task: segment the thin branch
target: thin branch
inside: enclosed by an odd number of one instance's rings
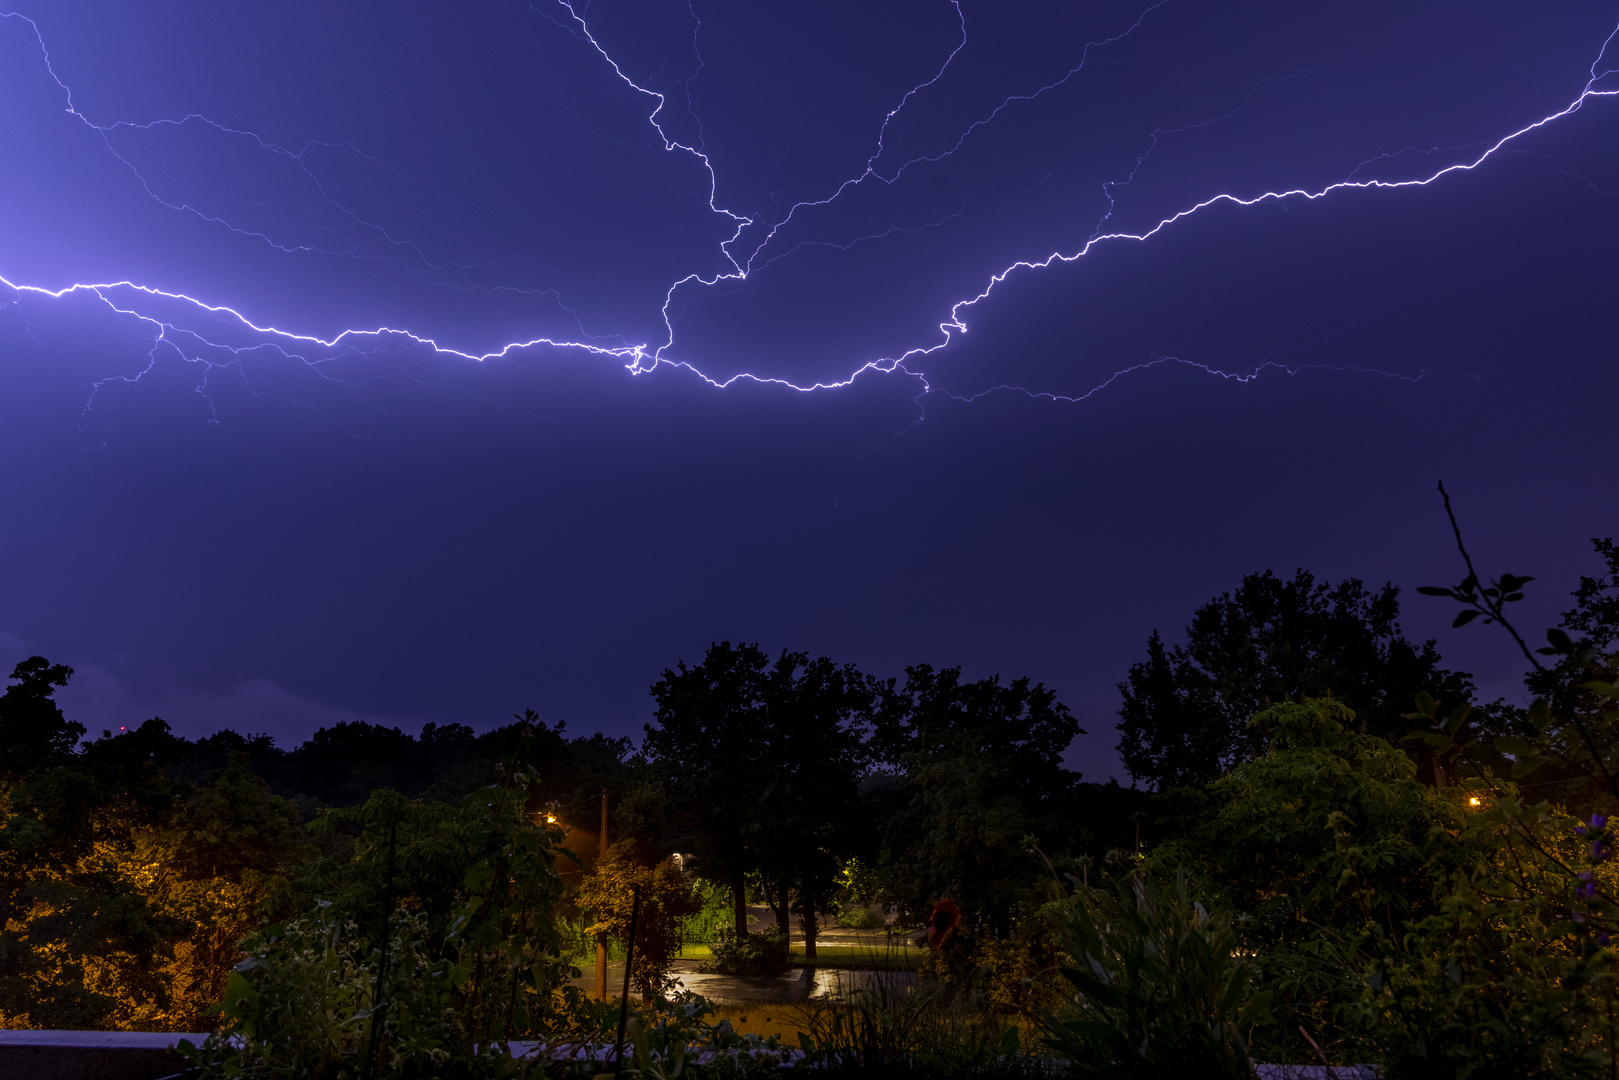
[[[1450,503],[1450,499],[1441,479],[1438,485],[1457,545],[1469,573],[1469,579],[1473,582],[1482,599],[1481,605],[1488,614],[1499,622],[1510,634],[1530,663],[1539,671],[1547,670],[1503,613],[1504,599],[1499,596],[1492,602],[1482,589],[1482,581],[1478,576],[1462,538],[1457,520]]]
[[[1469,572],[1469,579],[1481,598],[1473,601],[1474,606],[1494,618],[1512,637],[1537,672],[1545,673],[1549,670],[1539,661],[1515,628],[1503,613],[1505,590],[1499,590],[1494,600],[1485,594],[1464,543],[1449,498],[1441,480],[1438,485],[1459,549]],[[1597,746],[1596,741],[1577,711],[1560,707],[1558,711],[1566,713],[1567,720],[1579,734],[1615,800],[1619,802],[1619,780],[1608,766]],[[1555,701],[1558,696],[1554,688],[1551,698]]]

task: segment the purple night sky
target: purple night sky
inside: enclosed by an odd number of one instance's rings
[[[1452,606],[1408,591],[1462,576],[1434,482],[1443,477],[1484,567],[1536,575],[1523,621],[1538,634],[1596,562],[1589,538],[1619,533],[1613,482],[1619,247],[1619,3],[1381,3],[1349,4],[906,2],[287,2],[11,0],[0,33],[0,664],[38,653],[78,669],[61,701],[93,731],[160,715],[191,737],[229,726],[294,743],[334,720],[496,725],[527,706],[576,730],[639,735],[658,672],[724,638],[810,651],[889,676],[918,661],[1046,682],[1089,728],[1070,755],[1091,780],[1117,774],[1114,687],[1156,626],[1174,640],[1196,606],[1260,568],[1406,586],[1405,625],[1495,694],[1517,695],[1518,661],[1490,629],[1448,630]]]

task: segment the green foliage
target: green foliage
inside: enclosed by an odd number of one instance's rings
[[[757,646],[724,642],[711,646],[702,663],[692,668],[681,662],[675,670],[666,670],[651,691],[657,703],[656,726],[648,725],[643,746],[646,755],[664,771],[674,796],[674,808],[684,821],[699,874],[724,883],[732,889],[735,932],[746,934],[743,891],[745,876],[759,864],[764,836],[756,811],[770,782],[764,686],[768,679],[769,659]]]
[[[1606,564],[1606,573],[1597,577],[1582,575],[1578,587],[1573,594],[1577,605],[1562,615],[1564,629],[1580,636],[1598,651],[1606,653],[1619,646],[1619,547],[1612,539],[1592,538],[1593,547]]]
[[[809,926],[836,890],[837,859],[849,851],[865,750],[860,730],[872,700],[871,682],[851,668],[785,650],[773,661],[754,644],[713,643],[700,664],[665,671],[651,691],[657,702],[656,725],[647,725],[644,751],[667,778],[668,804],[680,824],[699,873],[733,889],[734,931],[746,936],[743,895],[748,874],[761,876],[785,920],[784,890],[792,890]]]
[[[578,973],[562,960],[554,914],[563,886],[553,868],[562,831],[527,809],[530,774],[513,770],[509,783],[475,792],[458,807],[413,803],[390,791],[376,791],[363,807],[326,815],[327,826],[347,823],[362,829],[350,863],[319,862],[301,879],[326,893],[300,914],[247,940],[249,956],[227,988],[224,1027],[194,1054],[206,1076],[435,1076],[495,1076],[512,1068],[501,1045],[513,1038],[552,1036],[561,1017],[579,1011],[565,982]]]
[[[1237,767],[1201,791],[1181,791],[1172,798],[1184,833],[1156,848],[1145,861],[1146,872],[1161,879],[1183,866],[1218,911],[1242,920],[1235,925],[1245,947],[1255,954],[1258,976],[1272,992],[1276,1023],[1258,1032],[1258,1044],[1271,1060],[1308,1060],[1317,1053],[1299,1032],[1300,1025],[1331,1050],[1353,1054],[1367,1050],[1350,1015],[1361,993],[1362,942],[1370,934],[1396,941],[1409,921],[1435,912],[1435,891],[1455,872],[1477,866],[1489,846],[1483,838],[1460,833],[1465,821],[1460,791],[1441,793],[1417,781],[1414,761],[1383,739],[1356,731],[1349,708],[1329,699],[1279,704],[1256,715],[1250,725],[1269,739],[1266,754]]]
[[[760,807],[765,839],[759,872],[790,892],[789,910],[798,913],[808,955],[813,958],[821,918],[841,888],[842,859],[853,851],[862,824],[859,782],[869,756],[863,737],[873,699],[873,684],[852,667],[838,667],[830,659],[784,653],[773,672],[769,713],[772,784]]]
[[[728,926],[719,930],[711,946],[713,969],[721,974],[750,976],[779,974],[789,967],[789,943],[787,938],[778,928],[774,927],[739,936]]]
[[[596,912],[596,922],[585,931],[590,934],[606,934],[627,946],[633,918],[635,936],[631,980],[647,1003],[656,995],[667,994],[676,983],[669,972],[681,946],[681,921],[699,911],[699,903],[690,883],[671,858],[651,865],[642,859],[633,841],[612,844],[605,858],[598,863],[594,873],[585,878],[577,898],[580,905]],[[635,900],[636,889],[639,893],[638,907]]]
[[[229,1025],[197,1048],[182,1042],[181,1049],[203,1077],[302,1077],[335,1078],[356,1076],[473,1078],[506,1076],[517,1070],[500,1043],[476,1044],[463,1018],[443,958],[436,954],[423,914],[403,915],[392,921],[388,936],[390,976],[383,982],[387,1008],[376,1031],[375,973],[381,958],[376,935],[366,935],[358,924],[341,921],[330,906],[307,913],[247,942],[250,958],[230,981],[222,1007]],[[377,1067],[368,1071],[364,1060],[375,1039]],[[240,1047],[230,1043],[232,1034],[243,1039]]]
[[[909,668],[904,688],[890,687],[876,736],[882,756],[898,773],[898,788],[887,794],[890,812],[882,832],[881,878],[884,896],[898,904],[902,922],[919,923],[940,898],[954,898],[977,930],[996,936],[1008,936],[1016,919],[1049,898],[1051,884],[1046,867],[1031,851],[1033,836],[1059,840],[1075,833],[1065,811],[1077,776],[1063,766],[1062,756],[1081,728],[1053,691],[1022,678],[1002,686],[997,677],[962,684],[958,668],[939,671],[923,666]]]
[[[75,754],[50,752],[0,778],[0,1023],[16,1027],[195,1029],[222,991],[241,937],[258,924],[255,907],[274,886],[277,873],[306,850],[292,807],[271,795],[239,762],[200,786],[170,781],[157,769],[152,757],[172,738],[162,720],[150,720],[135,731],[96,740]],[[48,692],[68,670],[41,662],[22,665],[23,686]],[[24,694],[28,716],[62,720],[52,701]]]
[[[698,906],[697,911],[681,921],[680,930],[681,941],[686,944],[709,944],[720,930],[733,920],[732,897],[728,887],[699,878],[692,882],[692,894]]]
[[[1185,644],[1167,648],[1155,630],[1149,641],[1147,659],[1133,666],[1121,689],[1120,753],[1132,776],[1161,790],[1211,781],[1233,766],[1265,752],[1265,734],[1247,727],[1249,717],[1281,701],[1332,696],[1354,710],[1364,731],[1389,738],[1406,730],[1401,718],[1416,691],[1427,690],[1450,700],[1467,700],[1473,691],[1468,676],[1443,670],[1432,640],[1419,646],[1407,641],[1398,626],[1398,590],[1390,584],[1373,593],[1353,577],[1333,586],[1301,570],[1286,582],[1270,571],[1246,575],[1234,593],[1223,594],[1198,609],[1187,627]]]
[[[160,909],[188,923],[189,929],[164,972],[172,987],[166,1027],[190,1031],[205,1030],[213,1024],[213,1006],[223,998],[227,979],[242,956],[241,941],[263,923],[263,909],[270,896],[286,885],[282,873],[312,852],[293,803],[272,794],[266,784],[248,769],[244,755],[237,754],[203,785],[190,788],[168,826],[141,835],[133,853],[137,865],[152,868],[147,891]]]
[[[1509,783],[1464,787],[1465,803],[1479,802],[1462,829],[1465,842],[1484,857],[1436,884],[1435,904],[1393,938],[1378,934],[1367,945],[1369,964],[1358,1008],[1349,1015],[1376,1047],[1391,1076],[1564,1077],[1610,1074],[1615,1028],[1610,1010],[1618,987],[1606,930],[1619,912],[1611,898],[1619,874],[1609,860],[1611,847],[1605,826],[1577,823],[1543,805],[1527,808]]]
[[[836,917],[836,923],[839,928],[858,930],[876,930],[885,928],[887,924],[886,915],[870,906],[843,907]]]
[[[1612,809],[1619,787],[1619,712],[1614,712],[1613,684],[1619,672],[1619,654],[1611,651],[1619,636],[1619,548],[1610,540],[1596,540],[1595,547],[1608,563],[1609,575],[1597,578],[1582,576],[1575,607],[1563,614],[1563,627],[1547,631],[1548,645],[1532,652],[1508,619],[1508,605],[1521,600],[1530,577],[1508,574],[1484,584],[1462,548],[1468,574],[1456,587],[1422,587],[1423,594],[1447,597],[1462,605],[1453,625],[1462,626],[1476,619],[1505,628],[1533,667],[1525,683],[1536,696],[1529,709],[1513,711],[1508,724],[1480,724],[1464,703],[1442,716],[1439,702],[1419,694],[1416,712],[1407,715],[1424,726],[1407,738],[1428,746],[1438,757],[1464,764],[1488,763],[1520,780],[1535,773],[1535,786],[1569,807]],[[1549,667],[1538,658],[1542,656],[1554,658]]]
[[[660,998],[651,1006],[634,1010],[625,1023],[628,1046],[624,1072],[632,1067],[643,1080],[673,1080],[693,1073],[709,1080],[778,1075],[789,1056],[777,1036],[736,1033],[728,1020],[709,1022],[716,1009],[698,996],[682,995],[671,1001]]]
[[[1191,897],[1188,875],[1180,869],[1170,890],[1161,889],[1145,875],[1130,876],[1115,893],[1082,891],[1057,908],[1054,919],[1061,945],[1070,961],[1060,968],[1076,994],[1077,1011],[1071,1016],[1045,1015],[1046,1040],[1082,1075],[1130,1077],[1188,1076],[1246,1078],[1255,1075],[1246,1037],[1255,1025],[1267,1019],[1269,993],[1253,989],[1254,965],[1237,956],[1238,936],[1228,923],[1211,915]]]
[[[979,969],[977,983],[986,1005],[997,1012],[1014,1015],[1031,1024],[1037,1024],[1044,1013],[1059,1006],[1065,997],[1064,982],[1059,973],[1063,950],[1047,908],[1033,917],[1020,921],[1012,938],[980,941],[975,959]]]
[[[1488,840],[1491,859],[1472,873],[1452,877],[1435,914],[1413,922],[1405,938],[1384,944],[1366,996],[1367,1022],[1381,1030],[1391,1074],[1489,1077],[1610,1075],[1619,1057],[1613,1008],[1619,989],[1610,937],[1619,930],[1619,879],[1608,821],[1601,813],[1578,825],[1547,800],[1527,805],[1516,788],[1486,773],[1467,777],[1468,803],[1480,805],[1465,833]],[[1467,574],[1457,586],[1420,589],[1462,605],[1452,625],[1497,624],[1511,637],[1534,669],[1526,682],[1538,695],[1527,712],[1524,736],[1497,736],[1493,741],[1516,779],[1536,774],[1536,787],[1610,809],[1619,795],[1614,763],[1619,740],[1619,692],[1614,688],[1615,655],[1606,651],[1619,636],[1614,577],[1583,578],[1563,627],[1547,631],[1548,646],[1532,652],[1507,614],[1532,578],[1507,573],[1486,582],[1475,569],[1442,484],[1440,488]],[[1458,763],[1477,759],[1478,736],[1464,707],[1441,714],[1438,702],[1424,694],[1411,718],[1425,726],[1411,737]],[[1609,540],[1595,542],[1611,573],[1619,572],[1619,552]],[[1556,658],[1548,668],[1538,657]]]
[[[857,856],[852,856],[845,860],[836,882],[838,889],[835,899],[838,906],[855,906],[868,907],[878,902],[881,888],[881,879],[875,868]]]
[[[1437,878],[1476,855],[1456,845],[1451,835],[1464,821],[1458,801],[1416,781],[1416,764],[1388,741],[1353,730],[1354,713],[1331,698],[1278,704],[1255,715],[1250,727],[1269,738],[1269,752],[1232,770],[1201,793],[1183,795],[1180,810],[1191,824],[1184,838],[1161,845],[1149,857],[1149,867],[1160,873],[1180,864],[1210,887],[1220,909],[1247,914],[1244,936],[1256,942],[1298,944],[1330,925],[1358,930],[1372,922],[1392,936],[1406,918],[1423,913]]]
[[[1608,1076],[1615,1032],[1610,1010],[1618,990],[1611,955],[1569,923],[1566,907],[1557,901],[1559,889],[1500,895],[1458,874],[1432,915],[1412,921],[1398,941],[1382,941],[1363,993],[1359,1021],[1377,1046],[1390,1078],[1447,1077],[1489,1079]]]
[[[805,1054],[800,1067],[811,1076],[904,1078],[941,1076],[995,1080],[1053,1075],[1049,1060],[1033,1055],[1021,1042],[1018,1028],[1004,1016],[935,988],[910,987],[897,980],[884,979],[851,993],[845,1002],[811,1002],[803,1008],[799,1044]]]

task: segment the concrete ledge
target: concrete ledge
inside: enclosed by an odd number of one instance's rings
[[[181,1038],[200,1045],[206,1038],[204,1034],[41,1030],[0,1030],[0,1080],[164,1080],[184,1073],[187,1065],[173,1048]],[[1381,1070],[1371,1065],[1324,1066],[1257,1064],[1259,1080],[1377,1080]],[[612,1046],[554,1045],[516,1040],[509,1045],[513,1058],[548,1057],[558,1060],[609,1062]],[[795,1048],[784,1048],[781,1070],[789,1070],[803,1053]]]
[[[204,1034],[43,1030],[0,1030],[0,1080],[158,1080],[185,1072],[186,1064],[173,1047],[184,1038],[199,1044],[206,1038]]]

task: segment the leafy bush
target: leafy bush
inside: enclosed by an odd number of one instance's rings
[[[734,922],[733,894],[730,887],[698,878],[693,881],[692,892],[698,904],[698,911],[680,921],[680,940],[685,944],[709,944],[714,938],[719,929]]]
[[[979,970],[977,981],[987,1005],[996,1011],[1013,1014],[1031,1024],[1036,1024],[1043,1013],[1060,1005],[1068,996],[1058,967],[1063,955],[1053,924],[1044,912],[1021,920],[1011,938],[989,940],[981,943],[976,960]]]
[[[18,664],[0,701],[0,1027],[194,1031],[207,1023],[239,956],[238,941],[261,923],[257,906],[280,885],[278,875],[310,852],[293,804],[275,796],[238,756],[201,784],[172,782],[154,761],[174,740],[165,722],[152,718],[133,731],[101,738],[70,754],[82,726],[67,721],[50,697],[72,672],[36,657]]]
[[[1238,939],[1228,923],[1212,917],[1190,895],[1187,874],[1181,869],[1168,891],[1141,875],[1129,877],[1113,895],[1100,891],[1076,893],[1053,917],[1062,947],[1071,962],[1060,969],[1075,992],[1077,1015],[1043,1017],[1047,1043],[1070,1060],[1078,1075],[1154,1078],[1174,1074],[1247,1080],[1255,1075],[1247,1044],[1248,1031],[1266,1018],[1269,994],[1251,990],[1252,965],[1236,955]]]
[[[633,1067],[642,1080],[669,1080],[695,1072],[713,1080],[759,1076],[779,1076],[791,1053],[781,1045],[779,1037],[736,1032],[727,1019],[711,1025],[708,1020],[716,1008],[697,995],[681,994],[671,1000],[659,998],[654,1005],[633,1010],[627,1021],[626,1073],[633,1055]]]
[[[586,877],[577,898],[580,904],[597,912],[597,922],[585,931],[590,934],[602,933],[627,944],[633,917],[635,931],[632,980],[648,1004],[655,994],[667,993],[676,983],[669,971],[680,948],[680,922],[699,909],[689,881],[671,858],[650,866],[631,841],[612,844],[606,858],[599,862],[594,873]],[[635,909],[634,896],[639,889],[639,909]]]
[[[426,920],[420,913],[397,920],[389,937],[388,963],[395,975],[384,984],[388,1002],[379,1028],[373,1031],[375,975],[381,956],[355,923],[342,921],[329,906],[301,916],[248,943],[253,954],[228,985],[223,1010],[243,1042],[235,1046],[225,1032],[213,1035],[200,1047],[180,1046],[203,1077],[329,1077],[365,1071],[368,1058],[378,1058],[377,1076],[495,1077],[512,1071],[510,1055],[496,1043],[476,1044],[426,937]]]
[[[865,863],[857,857],[851,856],[845,862],[842,870],[836,880],[838,890],[834,899],[837,904],[845,908],[854,906],[869,907],[878,901],[881,888],[881,880],[876,868]]]
[[[1033,1055],[1020,1043],[1019,1028],[1008,1019],[942,987],[911,986],[892,978],[884,978],[850,994],[846,1002],[808,1002],[804,1008],[800,1041],[809,1075],[832,1078],[868,1076],[894,1080],[911,1077],[953,1077],[962,1080],[996,1080],[1055,1075],[1052,1058]]]
[[[1576,608],[1563,614],[1563,626],[1547,630],[1548,646],[1532,651],[1506,613],[1532,578],[1511,574],[1480,580],[1442,484],[1440,489],[1467,575],[1457,586],[1418,589],[1460,603],[1455,628],[1479,618],[1505,629],[1533,670],[1525,682],[1537,696],[1506,734],[1475,723],[1465,700],[1443,715],[1431,694],[1419,694],[1412,718],[1428,726],[1409,736],[1463,780],[1453,791],[1467,810],[1461,836],[1479,856],[1434,889],[1437,911],[1408,923],[1402,936],[1380,940],[1362,1004],[1389,1076],[1536,1077],[1613,1076],[1619,1035],[1613,935],[1619,934],[1619,882],[1609,818],[1599,813],[1578,824],[1550,799],[1528,805],[1517,788],[1496,775],[1509,770],[1515,780],[1545,768],[1534,786],[1563,800],[1612,806],[1619,793],[1612,748],[1619,742],[1619,651],[1619,551],[1611,540],[1594,542],[1613,576],[1581,579]]]
[[[869,906],[845,907],[836,917],[836,923],[840,928],[858,930],[873,930],[886,928],[887,922],[886,915]]]
[[[247,938],[248,957],[225,986],[224,1027],[187,1053],[204,1078],[338,1077],[358,1073],[377,1078],[497,1076],[515,1068],[503,1045],[512,1038],[550,1037],[582,1011],[577,988],[564,985],[577,972],[562,960],[554,915],[563,887],[554,869],[562,830],[537,823],[526,808],[529,776],[517,772],[508,784],[477,791],[458,807],[413,803],[391,791],[377,791],[363,807],[327,816],[361,826],[353,861],[312,865],[302,879],[327,893],[298,915]]]
[[[1360,948],[1369,933],[1397,941],[1407,923],[1435,913],[1435,891],[1453,870],[1476,865],[1489,845],[1463,831],[1467,817],[1455,792],[1438,791],[1420,782],[1412,758],[1386,740],[1357,731],[1354,712],[1330,698],[1280,703],[1254,715],[1249,727],[1268,736],[1268,752],[1238,766],[1203,790],[1175,792],[1186,834],[1158,846],[1144,861],[1148,876],[1167,881],[1181,868],[1216,911],[1232,917],[1243,948],[1256,959],[1256,979],[1271,990],[1275,1023],[1258,1033],[1255,1051],[1269,1061],[1312,1062],[1319,1058],[1300,1030],[1302,1025],[1324,1050],[1340,1060],[1361,1060],[1376,1047],[1353,1020],[1368,959]]]
[[[1375,1044],[1390,1078],[1450,1075],[1476,1078],[1610,1076],[1616,1021],[1610,1011],[1619,985],[1605,929],[1619,912],[1611,900],[1616,882],[1605,818],[1579,824],[1562,815],[1522,806],[1511,786],[1499,782],[1493,790],[1470,786],[1462,790],[1485,792],[1493,805],[1472,814],[1466,831],[1493,841],[1491,856],[1467,873],[1458,872],[1438,894],[1437,913],[1409,922],[1403,936],[1371,942],[1373,960],[1363,986],[1359,1024]]]
[[[720,974],[751,976],[781,974],[789,965],[789,944],[786,936],[775,926],[739,937],[732,928],[720,928],[712,945],[712,968]]]

